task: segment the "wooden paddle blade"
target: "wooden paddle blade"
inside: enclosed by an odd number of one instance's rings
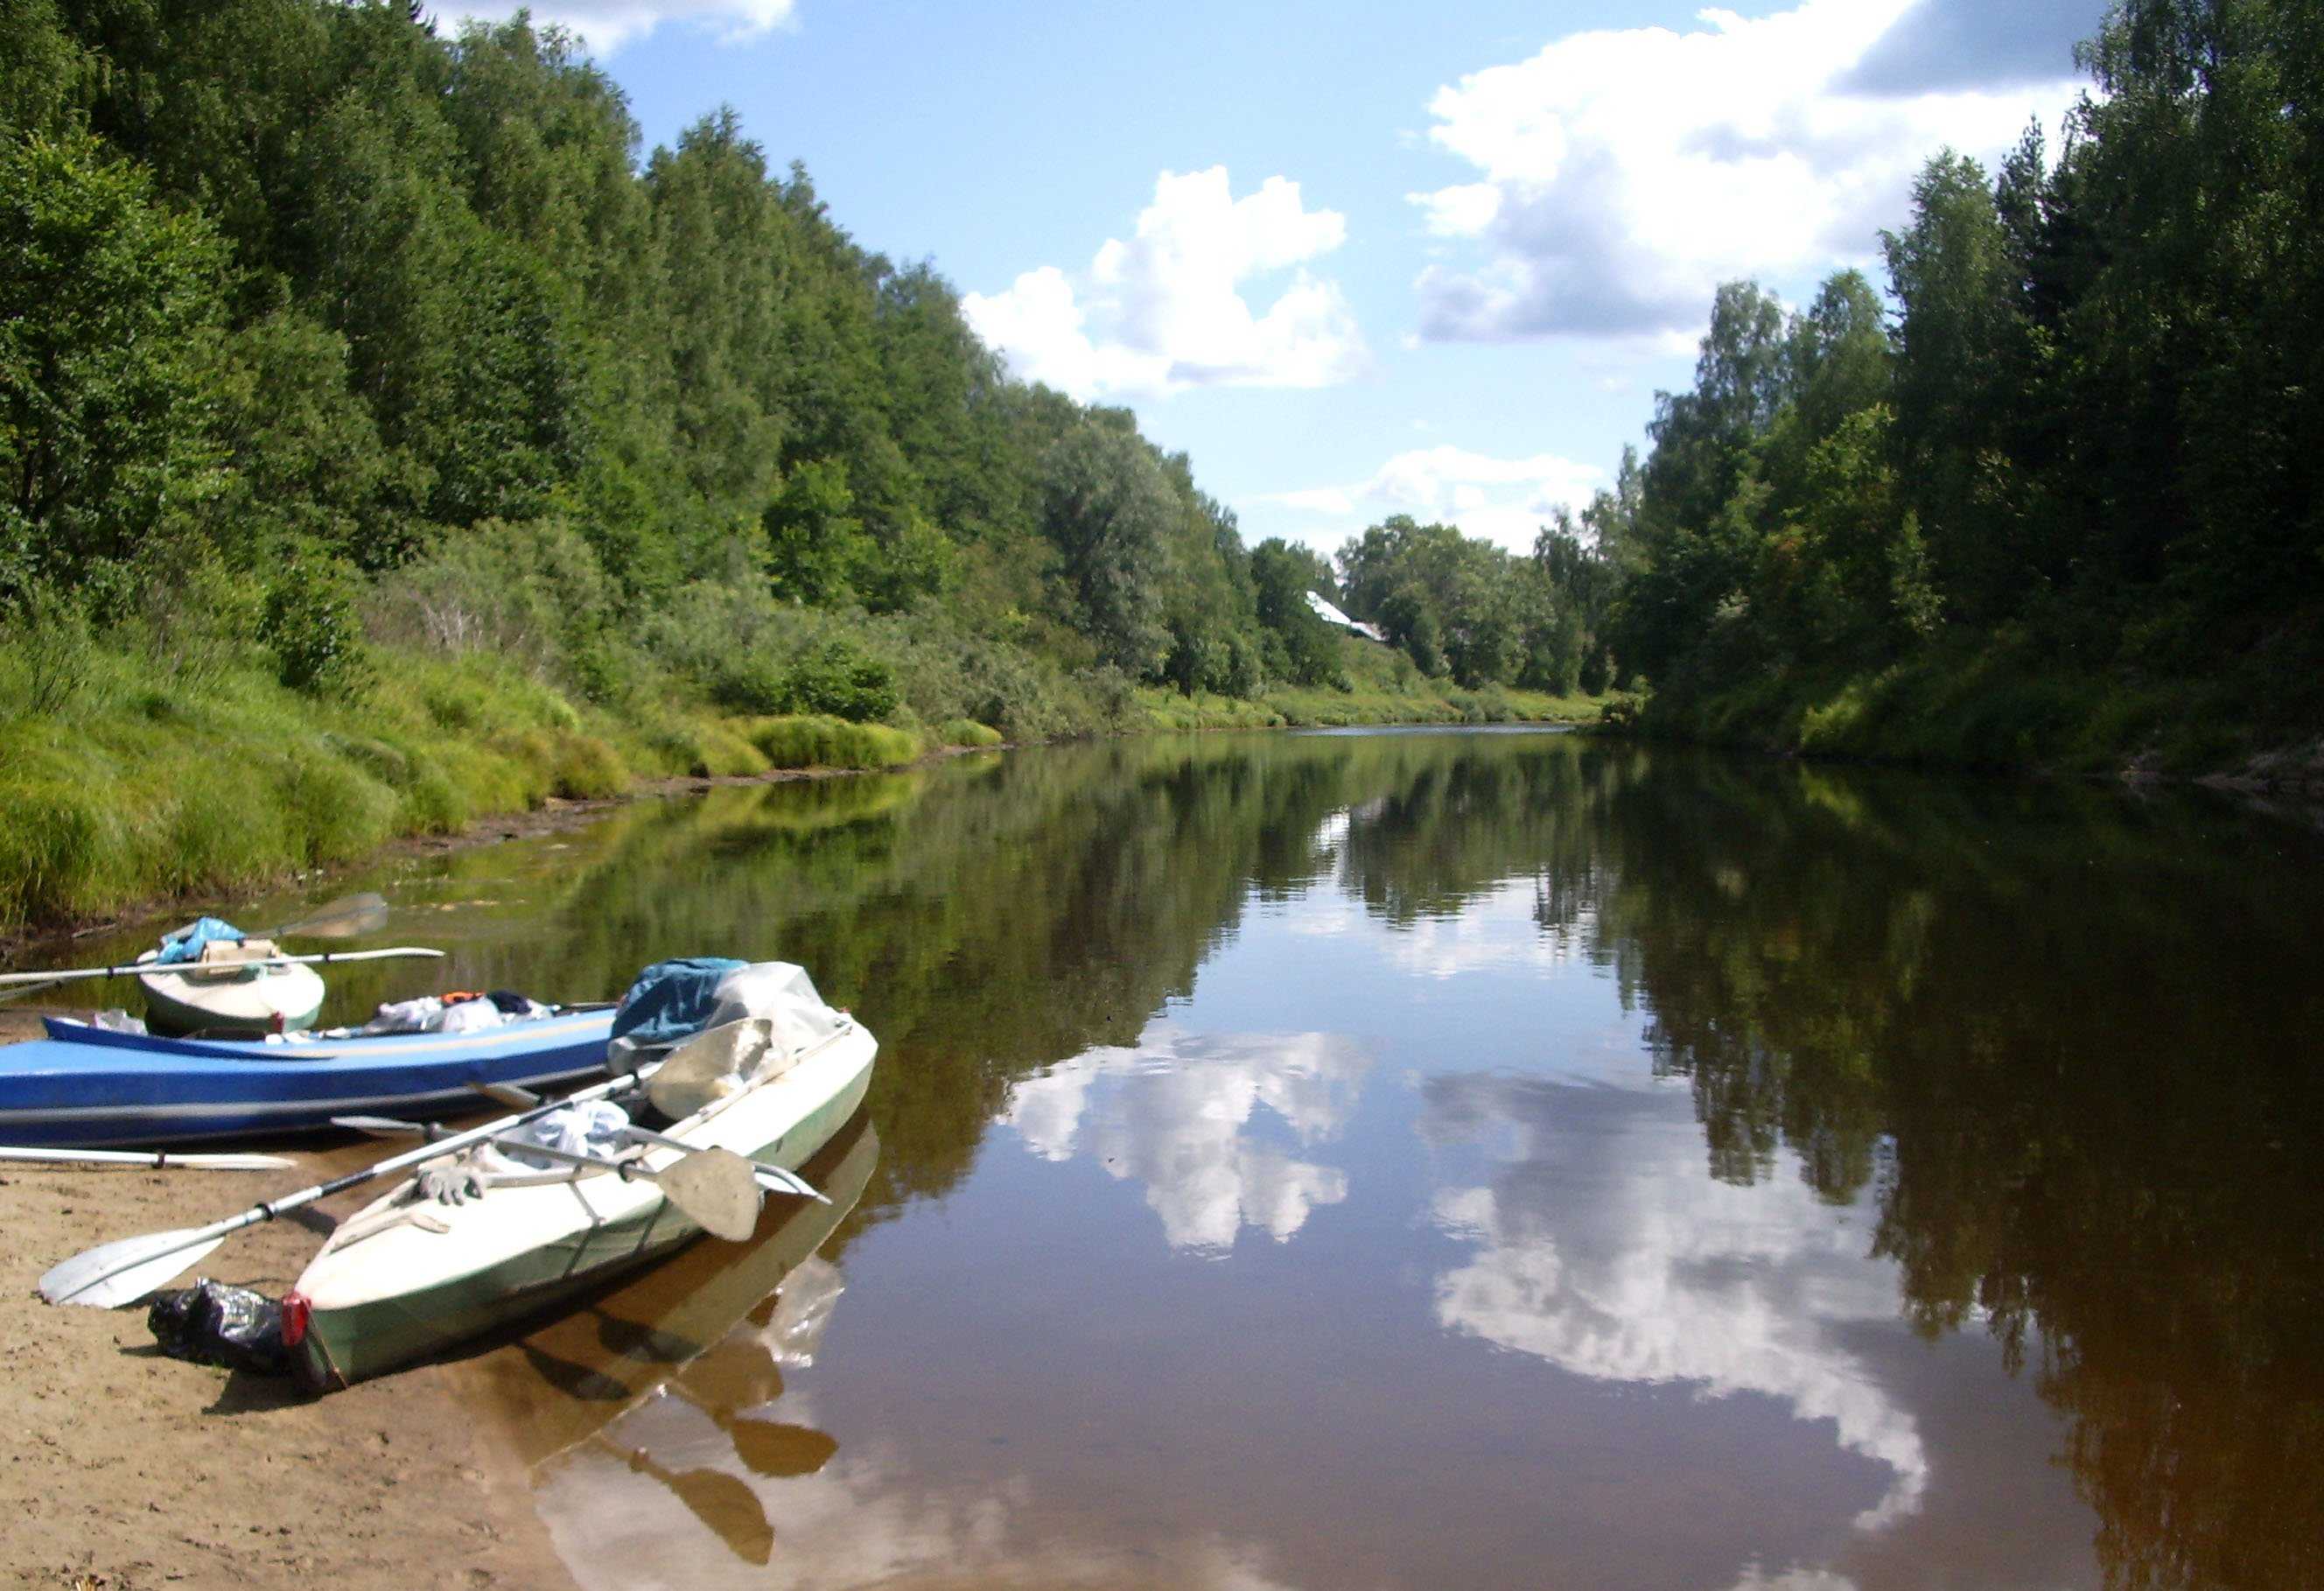
[[[123,1239],[82,1252],[53,1267],[40,1279],[38,1290],[48,1302],[114,1309],[140,1300],[190,1268],[219,1245],[226,1234],[203,1237],[199,1232],[178,1231]]]
[[[383,896],[366,891],[334,901],[294,922],[262,931],[254,938],[277,938],[294,935],[314,938],[346,938],[374,932],[385,925],[390,911]]]
[[[728,1080],[747,1071],[775,1041],[773,1025],[769,1019],[754,1018],[724,1024],[700,1033],[672,1051],[648,1080],[647,1093],[655,1109],[676,1121],[690,1116],[731,1090]]]
[[[672,1204],[711,1234],[730,1242],[741,1242],[753,1235],[762,1198],[751,1161],[727,1149],[713,1148],[692,1152],[656,1173],[656,1179]]]

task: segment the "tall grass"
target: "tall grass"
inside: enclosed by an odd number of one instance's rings
[[[898,767],[914,761],[922,754],[922,745],[915,735],[886,725],[853,723],[825,716],[805,715],[769,717],[751,721],[742,731],[772,767],[789,769],[827,768],[848,770],[868,770]]]

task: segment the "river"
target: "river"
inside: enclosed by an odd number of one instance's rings
[[[397,918],[379,941],[443,943],[441,969],[377,964],[338,985],[338,1013],[438,984],[603,999],[648,960],[687,953],[798,959],[883,1041],[867,1118],[816,1162],[835,1207],[771,1214],[754,1246],[690,1253],[475,1362],[491,1405],[515,1424],[558,1550],[584,1586],[1755,1587],[2288,1586],[2324,1584],[2324,1068],[2322,837],[2302,825],[2197,795],[1812,768],[1533,731],[1379,731],[1149,741],[980,756],[898,776],[738,789],[624,809],[592,828],[383,868]]]

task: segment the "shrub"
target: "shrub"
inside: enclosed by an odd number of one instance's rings
[[[511,662],[535,678],[562,681],[595,701],[615,698],[635,670],[612,627],[614,590],[588,541],[558,519],[548,518],[513,523],[487,519],[448,537],[424,559],[383,578],[366,609],[369,632],[378,641],[456,656],[478,652]]]
[[[12,705],[29,717],[48,717],[61,713],[87,688],[91,671],[91,634],[80,606],[44,580],[29,586],[0,633],[14,662],[15,689],[8,693]]]
[[[605,799],[618,794],[629,785],[629,772],[616,752],[604,740],[587,735],[564,735],[556,737],[551,769],[553,792],[569,799]]]
[[[267,594],[260,623],[260,638],[276,656],[278,676],[285,686],[316,696],[357,695],[369,676],[356,623],[356,577],[337,560],[293,559]]]
[[[952,746],[985,747],[1002,745],[1004,737],[999,730],[971,719],[960,718],[948,721],[938,731],[944,744]]]
[[[785,676],[787,708],[792,711],[825,715],[859,722],[885,719],[897,710],[899,699],[895,686],[893,671],[883,661],[862,652],[844,640],[835,637],[792,664]]]

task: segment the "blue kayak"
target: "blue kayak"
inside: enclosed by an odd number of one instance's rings
[[[115,1031],[69,1019],[45,1018],[48,1038],[0,1048],[0,1143],[34,1147],[138,1145],[230,1137],[265,1136],[327,1126],[332,1116],[391,1110],[404,1115],[447,1114],[478,1105],[477,1083],[538,1087],[604,1073],[613,1010],[572,1012],[465,1033],[413,1033],[309,1040],[181,1039]]]

